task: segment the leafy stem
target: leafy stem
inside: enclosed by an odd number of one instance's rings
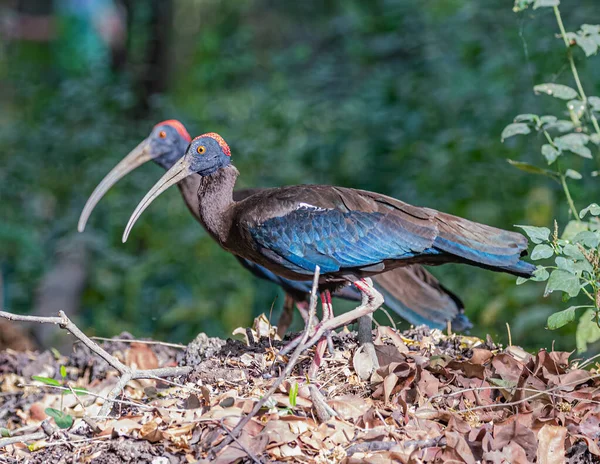
[[[560,175],[560,181],[568,203],[570,210],[574,217],[577,222],[581,222],[581,219],[579,217],[578,212],[575,206],[572,198],[570,192],[568,185],[566,181],[566,176],[558,166],[559,177]]]
[[[582,85],[574,60],[569,41],[567,35],[558,6],[554,6],[553,8],[561,34],[563,40],[567,49],[567,54],[570,67],[578,89],[579,94],[584,105],[590,116],[592,123],[597,134],[600,135],[600,126],[597,119],[591,110],[587,109],[587,97]]]

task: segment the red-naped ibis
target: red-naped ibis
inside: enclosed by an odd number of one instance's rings
[[[463,313],[463,305],[459,298],[442,286],[435,277],[419,265],[411,265],[406,267],[399,268],[374,278],[375,287],[385,295],[386,305],[410,323],[416,325],[426,324],[434,328],[444,328],[449,320],[456,331],[464,331],[473,326]],[[151,159],[165,169],[172,167],[183,155],[191,139],[184,125],[176,120],[168,120],[155,125],[149,136],[133,150],[105,176],[88,199],[79,219],[78,230],[83,231],[91,213],[99,201],[116,182],[133,170]],[[306,313],[307,297],[311,288],[311,281],[296,281],[277,276],[267,269],[250,261],[238,257],[239,261],[256,276],[273,282],[281,286],[286,292],[284,310],[278,323],[278,329],[282,336],[291,322],[293,308],[296,304],[304,318]],[[194,174],[177,183],[186,204],[197,220],[200,220],[197,194],[201,175]],[[360,293],[354,287],[346,287],[335,292],[334,296],[360,302]],[[242,189],[234,191],[234,200],[240,201],[261,189]]]
[[[320,287],[323,293],[352,283],[362,294],[362,304],[348,313],[322,321],[308,342],[315,343],[330,330],[338,328],[353,320],[372,314],[383,302],[383,296],[373,287],[370,277],[404,265],[417,263],[434,265],[452,262],[463,263],[520,276],[531,276],[535,267],[520,258],[527,253],[527,239],[521,234],[488,226],[427,208],[412,206],[396,199],[373,192],[325,185],[303,185],[264,189],[240,201],[232,197],[239,171],[231,164],[231,151],[224,139],[216,133],[207,133],[192,140],[184,155],[155,185],[140,202],[130,218],[123,236],[125,242],[136,220],[155,198],[168,188],[195,173],[200,175],[198,194],[200,221],[224,249],[264,267],[277,275],[293,280],[307,280],[319,265],[321,270]]]

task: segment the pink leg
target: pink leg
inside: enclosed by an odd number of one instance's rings
[[[326,348],[329,342],[330,334],[327,334],[319,340],[316,347],[314,358],[308,373],[309,378],[313,378],[321,365]],[[321,320],[324,322],[333,318],[333,313],[331,299],[331,295],[328,290],[324,290],[321,294],[322,310],[323,315]]]
[[[353,283],[362,292],[362,302],[360,306],[346,313],[320,323],[316,328],[315,332],[304,345],[304,350],[314,345],[325,335],[330,331],[334,330],[348,324],[353,321],[362,317],[370,315],[383,304],[383,296],[373,287],[370,279],[367,278]]]
[[[308,323],[309,309],[309,303],[306,301],[296,301],[296,306],[301,316],[305,323],[305,324]]]
[[[293,319],[294,300],[292,296],[286,293],[282,312],[277,324],[277,333],[281,338],[286,333]]]

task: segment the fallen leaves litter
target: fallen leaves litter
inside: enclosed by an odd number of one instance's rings
[[[600,377],[597,366],[586,371],[570,360],[570,353],[541,351],[533,355],[513,345],[505,350],[491,342],[458,335],[445,336],[442,332],[421,327],[404,332],[381,326],[376,333],[376,350],[381,367],[372,373],[362,372],[354,334],[344,334],[334,338],[336,352],[326,356],[316,379],[311,380],[335,415],[321,424],[317,418],[306,374],[313,352],[306,353],[290,378],[286,380],[238,438],[215,458],[210,452],[269,389],[287,362],[276,354],[282,343],[262,317],[252,329],[238,331],[246,341],[214,341],[203,335],[182,354],[169,347],[144,343],[107,342],[128,365],[149,369],[193,360],[194,370],[188,377],[168,382],[130,382],[109,418],[96,417],[107,391],[116,381],[115,373],[97,368],[97,358],[77,350],[69,357],[60,358],[32,353],[23,355],[7,350],[0,355],[13,361],[12,368],[0,370],[0,424],[3,436],[38,433],[47,407],[61,410],[75,419],[72,427],[33,441],[9,444],[3,451],[8,458],[36,463],[57,461],[58,452],[78,462],[212,462],[223,464],[242,462],[371,463],[429,463],[456,462],[525,463],[558,464],[573,458],[575,463],[600,461]],[[85,388],[90,394],[81,396],[30,379],[40,373],[71,387]],[[66,365],[69,378],[61,380],[58,365]]]

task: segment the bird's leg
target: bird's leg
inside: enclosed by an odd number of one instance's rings
[[[359,318],[358,323],[358,341],[359,345],[370,358],[372,365],[371,373],[374,370],[379,368],[379,364],[373,341],[372,327],[373,317],[373,312]],[[364,292],[362,295],[362,305],[368,304],[368,297]]]
[[[309,378],[313,378],[316,374],[322,362],[326,347],[330,348],[330,354],[333,354],[333,344],[331,338],[331,332],[329,331],[318,341],[312,363],[309,369],[308,374]],[[333,318],[333,313],[330,290],[324,290],[321,292],[322,312],[323,313],[322,320],[323,322]]]
[[[331,293],[328,289],[326,292],[327,302],[329,312],[329,316],[328,319],[330,319],[334,318],[334,314],[333,309]],[[334,352],[334,346],[332,336],[332,332],[330,331],[326,333],[326,338],[328,346],[328,350],[332,356]]]
[[[293,319],[293,314],[294,306],[295,302],[292,296],[288,293],[286,293],[285,296],[282,312],[277,324],[277,334],[282,338],[287,331]]]
[[[305,323],[306,324],[308,323],[309,315],[309,303],[306,301],[296,301],[296,306],[301,316]]]
[[[298,346],[302,338],[302,333],[291,341],[286,344],[285,347],[281,349],[279,355],[285,356]],[[305,323],[305,325],[308,324],[309,314],[309,303],[305,301],[297,301],[296,305]],[[315,327],[320,321],[315,317],[313,317]]]
[[[370,315],[383,304],[384,300],[380,292],[373,287],[371,279],[366,278],[353,283],[361,292],[363,296],[362,304],[353,310],[322,322],[317,326],[315,332],[303,346],[303,349],[307,349],[315,344],[328,332],[344,326],[361,317]]]

